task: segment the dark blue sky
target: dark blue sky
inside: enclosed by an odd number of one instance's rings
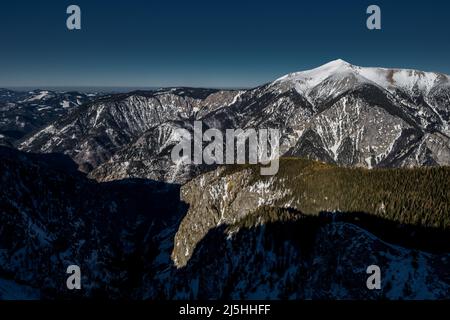
[[[289,72],[312,68],[334,59],[341,58],[354,64],[365,66],[405,67],[450,73],[450,1],[442,0],[414,1],[399,0],[391,1],[339,0],[293,1],[282,0],[267,2],[261,0],[193,1],[157,1],[146,0],[110,1],[90,0],[28,1],[16,0],[0,3],[0,87],[34,86],[38,87],[53,86],[179,86],[234,87],[253,86],[267,82]],[[382,31],[370,31],[366,29],[366,7],[371,4],[378,4],[382,10]],[[78,4],[82,11],[82,31],[68,31],[66,27],[66,7],[71,4]]]

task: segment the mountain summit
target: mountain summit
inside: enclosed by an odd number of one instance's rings
[[[410,92],[419,91],[423,93],[429,93],[432,88],[441,85],[450,86],[450,78],[446,75],[440,73],[419,71],[410,69],[382,68],[366,67],[355,66],[341,59],[337,59],[314,69],[310,70],[292,73],[284,76],[275,81],[288,81],[298,82],[300,90],[304,92],[314,87],[326,79],[332,77],[339,78],[345,78],[352,76],[363,82],[371,82],[389,91],[397,89],[406,90]]]

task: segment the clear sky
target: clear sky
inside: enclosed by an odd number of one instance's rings
[[[172,86],[235,87],[251,87],[270,81],[287,73],[312,68],[334,59],[340,58],[357,65],[413,68],[450,74],[450,0],[411,1],[326,0],[304,1],[220,0],[168,0],[163,1],[141,0],[86,0],[30,1],[16,0],[0,2],[0,87],[91,86],[141,87]],[[71,4],[78,4],[82,11],[82,31],[68,31],[66,27],[66,7]],[[366,27],[366,7],[371,4],[378,4],[382,11],[382,31],[369,31]]]

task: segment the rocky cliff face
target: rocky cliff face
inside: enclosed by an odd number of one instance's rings
[[[189,212],[183,219],[175,238],[175,247],[172,256],[174,263],[179,267],[184,266],[192,255],[196,245],[210,230],[223,224],[232,224],[242,219],[256,208],[263,205],[274,205],[275,201],[287,198],[290,193],[290,189],[276,188],[272,182],[274,178],[264,181],[253,181],[254,174],[249,170],[244,170],[228,175],[224,174],[226,168],[222,168],[206,174],[184,185],[181,191],[181,196],[184,201],[189,204]]]
[[[165,285],[166,295],[184,299],[194,298],[269,299],[400,299],[443,299],[450,294],[447,269],[450,262],[449,250],[450,236],[447,230],[450,222],[447,208],[431,218],[425,203],[435,202],[433,206],[447,206],[450,196],[446,190],[441,200],[430,193],[422,199],[412,196],[418,192],[428,193],[425,180],[430,179],[444,188],[450,177],[450,171],[446,170],[437,183],[435,174],[428,170],[413,172],[405,170],[394,171],[337,168],[332,166],[291,159],[281,163],[281,168],[291,168],[273,177],[262,179],[252,167],[224,168],[200,176],[182,187],[182,199],[190,206],[175,235],[172,259],[176,268],[172,276],[175,288]],[[377,264],[382,270],[382,290],[368,290],[366,284],[366,267]],[[364,193],[370,191],[366,198],[355,196],[356,192]],[[417,211],[411,206],[410,201],[417,201]],[[400,198],[395,189],[407,192]]]
[[[280,170],[277,175],[269,177],[260,176],[257,166],[245,166],[223,167],[194,179],[181,188],[181,199],[189,205],[189,211],[182,221],[175,239],[175,246],[172,256],[175,264],[179,267],[184,266],[191,256],[197,243],[212,229],[222,225],[235,224],[261,206],[270,206],[284,208],[293,208],[300,212],[317,215],[323,212],[363,212],[402,224],[420,225],[426,227],[447,228],[450,224],[449,206],[450,196],[448,190],[450,178],[450,168],[422,169],[417,171],[373,169],[375,170],[342,168],[322,163],[291,158],[281,159]]]
[[[168,121],[145,132],[139,138],[116,153],[107,161],[99,166],[89,173],[89,177],[93,178],[99,181],[110,181],[128,178],[142,178],[173,183],[184,183],[205,171],[212,170],[215,166],[203,164],[205,165],[186,164],[181,161],[175,163],[171,157],[171,151],[180,142],[180,136],[176,130],[185,129],[193,134],[193,129],[192,122],[184,121]]]

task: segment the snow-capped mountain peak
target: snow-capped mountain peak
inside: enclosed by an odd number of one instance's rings
[[[313,69],[304,71],[291,73],[280,78],[275,81],[275,83],[292,82],[296,83],[296,89],[300,92],[304,93],[310,90],[317,85],[332,75],[343,74],[347,73],[353,69],[352,65],[341,59],[337,59],[321,66]]]
[[[409,92],[419,92],[426,95],[436,86],[450,83],[450,78],[446,75],[440,73],[430,72],[426,72],[410,69],[383,68],[373,67],[362,67],[353,65],[341,59],[337,59],[316,68],[309,70],[291,73],[276,80],[274,83],[292,83],[300,93],[307,94],[324,81],[332,77],[335,79],[342,79],[352,77],[360,82],[365,82],[375,84],[388,91],[392,91],[396,89]]]

